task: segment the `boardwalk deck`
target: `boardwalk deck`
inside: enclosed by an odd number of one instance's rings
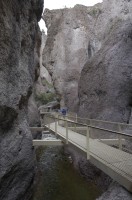
[[[95,166],[99,168],[107,174],[112,178],[122,185],[131,192],[132,192],[132,154],[127,153],[103,143],[96,139],[89,139],[90,148],[89,146],[90,154],[90,162],[94,164]],[[73,131],[69,129],[68,132],[68,142],[72,144],[81,150],[86,153],[87,151],[87,145],[86,136],[80,134]],[[66,139],[66,130],[63,126],[57,125],[57,135],[59,135],[62,139]],[[55,132],[55,123],[51,123],[49,129]]]

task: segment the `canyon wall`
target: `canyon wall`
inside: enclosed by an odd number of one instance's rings
[[[44,31],[42,31],[40,35],[39,33],[39,37],[37,41],[37,46],[39,43],[39,50],[36,45],[35,52],[35,56],[36,60],[40,67],[39,69],[38,67],[38,71],[37,73],[39,77],[38,78],[35,82],[34,82],[32,95],[30,97],[28,103],[28,114],[29,124],[31,127],[36,126],[40,126],[40,117],[38,108],[42,105],[43,105],[45,101],[47,96],[46,95],[50,93],[54,93],[54,90],[52,82],[51,77],[49,74],[48,70],[42,65],[42,57],[43,49],[44,49],[47,36],[46,36]],[[41,49],[40,47],[41,45]]]
[[[25,200],[30,198],[31,192],[31,187],[34,175],[34,152],[32,146],[32,137],[29,128],[27,113],[28,99],[32,92],[33,83],[38,77],[39,60],[37,55],[40,47],[40,40],[38,22],[41,18],[43,7],[43,0],[27,0],[22,1],[16,0],[12,1],[4,0],[0,0],[0,42],[1,46],[0,51],[0,200]]]
[[[101,15],[97,19],[96,25],[94,28],[97,35],[100,36],[101,42],[101,47],[99,51],[86,63],[82,71],[80,80],[79,85],[79,98],[80,102],[79,109],[79,115],[91,118],[103,119],[106,120],[123,122],[128,123],[131,117],[132,97],[132,90],[131,86],[132,82],[132,29],[131,23],[132,21],[132,1],[118,1],[114,0],[110,1],[104,0],[102,7]]]
[[[47,29],[48,27],[48,32],[46,44],[43,53],[43,64],[47,69],[51,75],[56,92],[59,95],[62,107],[67,106],[71,111],[76,111],[78,106],[78,82],[80,78],[80,74],[82,69],[88,58],[92,56],[93,52],[100,48],[98,41],[94,41],[97,48],[93,50],[90,41],[90,37],[93,33],[92,29],[96,20],[96,17],[94,18],[87,14],[90,12],[90,8],[84,6],[78,5],[73,8],[69,9],[51,10],[46,9],[43,17],[46,23]],[[100,4],[95,7],[99,11]]]
[[[80,5],[77,5],[73,8],[68,8],[57,10],[50,10],[46,9],[43,17],[46,23],[48,30],[46,45],[43,52],[43,64],[49,72],[53,81],[55,89],[60,98],[61,106],[67,106],[72,111],[78,111],[79,115],[85,117],[95,118],[123,122],[129,122],[131,115],[131,110],[132,100],[131,95],[132,69],[132,60],[131,56],[132,50],[131,30],[132,14],[132,2],[128,0],[111,0],[113,1],[104,0],[103,2],[92,7],[88,7]]]
[[[43,66],[42,62],[43,50],[44,50],[47,37],[47,36],[44,31],[42,31],[42,35],[41,36],[42,40],[41,42],[40,57],[40,75],[38,79],[35,87],[35,91],[36,95],[40,95],[48,91],[49,89],[49,87],[47,87],[51,84],[52,86],[52,82],[51,77],[47,69]]]

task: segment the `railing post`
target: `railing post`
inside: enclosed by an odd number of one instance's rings
[[[65,121],[66,127],[66,144],[68,144],[68,123],[69,122]]]
[[[55,134],[57,137],[57,119],[55,119]]]
[[[76,114],[76,122],[78,121],[77,118],[78,120],[77,112]]]
[[[75,133],[77,129],[76,126],[76,121],[75,123]]]
[[[58,125],[60,125],[60,122],[59,124],[60,120],[60,115],[58,115]]]
[[[87,160],[91,159],[90,158],[90,144],[89,140],[90,136],[90,127],[87,126],[87,133],[86,138],[86,142],[87,156]]]
[[[68,116],[66,114],[65,119],[68,120]]]
[[[48,127],[50,130],[50,117],[48,117]]]
[[[45,114],[44,114],[42,123],[42,127],[44,125],[45,127],[47,119],[47,115]]]
[[[41,126],[42,128],[43,120],[43,116],[44,115],[40,114],[40,120]]]
[[[91,125],[91,119],[89,119],[89,125]]]
[[[119,134],[118,137],[118,145],[120,150],[122,150],[122,135]],[[119,132],[121,132],[121,128],[120,124],[118,124],[118,128]]]

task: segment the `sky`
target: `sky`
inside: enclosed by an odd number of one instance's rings
[[[72,7],[74,7],[74,5],[79,4],[80,4],[88,6],[92,6],[97,3],[102,2],[102,0],[44,0],[44,9],[47,8],[52,10],[53,9],[57,9],[64,8],[65,6],[69,8]],[[43,29],[44,29],[46,33],[46,29],[45,24],[43,20],[42,19],[39,23],[41,31]]]

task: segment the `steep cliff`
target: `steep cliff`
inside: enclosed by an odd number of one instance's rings
[[[49,85],[53,86],[52,85],[52,82],[51,77],[47,69],[43,66],[42,61],[43,52],[45,45],[47,37],[47,36],[43,30],[42,33],[42,37],[40,53],[40,75],[35,87],[35,92],[37,96],[38,96],[45,93],[50,90]]]
[[[37,22],[40,20],[43,8],[43,0],[30,0],[22,1],[16,0],[12,1],[4,0],[0,0],[0,46],[1,44],[0,53],[0,200],[20,200],[29,199],[30,195],[30,189],[34,174],[34,153],[32,147],[32,137],[29,128],[27,116],[27,109],[28,99],[32,91],[33,82],[35,81],[38,75],[37,73],[39,65],[37,57],[34,56],[39,48],[39,44],[37,43],[39,30]]]
[[[52,99],[52,102],[54,98],[49,98],[48,100],[48,97],[54,97],[55,95],[55,93],[52,82],[51,77],[48,71],[42,64],[42,57],[43,49],[44,49],[47,36],[46,36],[44,31],[42,31],[38,36],[36,41],[35,50],[35,55],[36,65],[38,65],[36,72],[36,80],[33,86],[33,90],[32,94],[29,99],[28,104],[28,113],[29,125],[32,126],[40,126],[40,120],[39,109],[38,109],[41,105],[46,104]],[[37,135],[39,134],[34,134]],[[41,45],[41,49],[40,47]],[[40,69],[39,67],[40,65]],[[38,80],[37,78],[38,76]]]
[[[48,35],[45,48],[43,54],[43,64],[48,70],[52,78],[56,92],[60,95],[61,106],[67,106],[71,111],[75,111],[79,110],[79,115],[87,117],[118,121],[124,122],[128,122],[131,117],[131,103],[132,105],[131,89],[130,85],[132,80],[131,74],[132,58],[131,60],[132,47],[131,38],[132,6],[132,2],[128,0],[111,0],[113,1],[104,0],[103,3],[90,7],[77,5],[73,8],[68,9],[54,10],[51,11],[46,9],[43,17],[46,23],[48,30]]]
[[[98,19],[94,28],[96,33],[101,39],[101,47],[99,51],[86,63],[82,71],[79,86],[79,101],[80,99],[79,114],[82,116],[93,118],[103,119],[113,121],[126,122],[128,123],[131,116],[132,96],[132,90],[131,86],[132,80],[132,29],[131,25],[132,19],[132,1],[118,1],[114,0],[110,1],[105,0],[102,5],[102,13]]]
[[[51,10],[46,9],[44,13],[44,18],[48,31],[47,39],[43,54],[43,64],[47,69],[52,77],[55,89],[60,98],[61,106],[67,106],[71,111],[76,111],[78,106],[78,82],[80,78],[80,74],[82,69],[88,58],[90,58],[94,52],[100,47],[99,41],[94,41],[97,49],[93,49],[92,45],[90,41],[90,37],[94,34],[92,30],[95,23],[97,16],[101,13],[99,12],[101,4],[94,6],[97,12],[93,18],[89,13],[91,12],[91,8],[88,8],[84,6],[78,5],[73,8],[69,9],[54,10],[50,11]]]
[[[106,120],[124,122],[129,122],[131,114],[132,98],[132,89],[131,87],[132,81],[132,28],[130,22],[121,23],[117,26],[114,29],[109,36],[109,40],[107,40],[102,46],[101,50],[89,61],[87,63],[83,69],[81,76],[80,83],[79,95],[80,101],[80,115],[85,116],[92,118],[104,119]]]

